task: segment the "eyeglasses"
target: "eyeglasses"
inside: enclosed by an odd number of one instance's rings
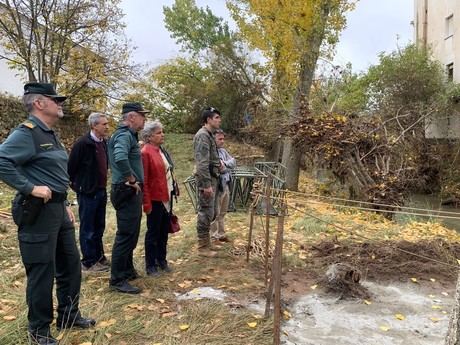
[[[50,97],[45,97],[48,99],[52,100],[55,104],[60,105],[64,102],[60,102],[58,99]]]

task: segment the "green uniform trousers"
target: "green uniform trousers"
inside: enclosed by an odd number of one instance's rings
[[[49,327],[53,319],[53,298],[52,294],[54,279],[56,279],[56,290],[58,305],[57,309],[58,323],[67,321],[79,316],[79,299],[81,279],[81,269],[80,258],[75,239],[75,229],[68,216],[64,202],[49,202],[42,207],[36,222],[32,225],[19,225],[18,230],[18,235],[21,257],[26,270],[27,282],[26,297],[28,308],[29,331],[33,334],[45,336],[49,335]]]
[[[203,186],[197,181],[198,199],[197,229],[197,234],[199,239],[209,239],[211,223],[215,218],[215,214],[217,207],[217,200],[218,202],[217,194],[219,193],[218,188],[218,178],[212,177],[211,181],[211,185],[213,189],[213,195],[210,197],[205,197],[202,192]]]

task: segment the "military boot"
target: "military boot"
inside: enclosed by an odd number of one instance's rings
[[[205,238],[198,238],[198,255],[205,257],[215,257],[219,254],[217,252],[211,249],[211,245],[209,237]]]

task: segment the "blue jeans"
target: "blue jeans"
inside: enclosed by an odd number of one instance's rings
[[[104,257],[104,250],[102,240],[105,228],[105,222],[107,199],[107,194],[105,189],[99,189],[93,194],[83,194],[81,193],[77,195],[79,206],[80,228],[80,244],[82,255],[82,264],[87,267],[90,267]]]

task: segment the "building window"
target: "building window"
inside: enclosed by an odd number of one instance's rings
[[[445,27],[446,35],[446,39],[452,36],[453,36],[454,32],[454,25],[453,18],[453,14],[452,14],[446,18],[446,23]]]
[[[454,65],[455,64],[451,63],[446,66],[447,78],[447,80],[451,82],[453,81],[454,71]]]

